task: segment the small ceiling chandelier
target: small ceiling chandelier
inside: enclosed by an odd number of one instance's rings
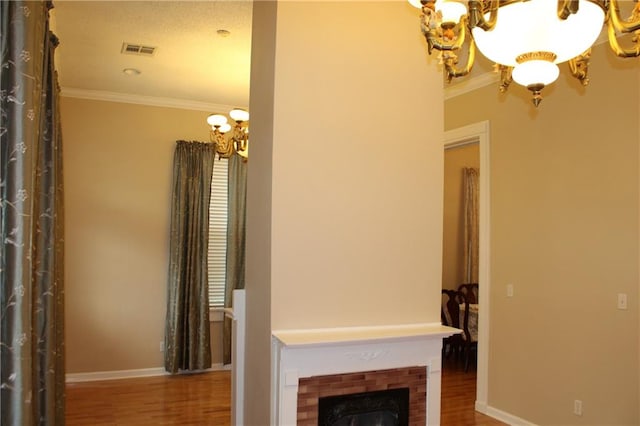
[[[603,25],[607,25],[609,45],[618,57],[640,57],[640,3],[636,2],[630,18],[625,20],[620,17],[619,0],[508,0],[408,0],[412,5],[422,9],[421,28],[427,42],[429,55],[434,48],[440,52],[440,59],[449,82],[452,78],[466,76],[471,70],[474,62],[476,46],[484,56],[496,63],[496,70],[500,72],[500,91],[505,92],[513,80],[533,93],[533,104],[537,107],[542,99],[541,92],[544,87],[554,82],[559,75],[558,63],[568,62],[570,73],[584,85],[588,84],[588,65],[592,46],[601,32]],[[617,36],[626,33],[633,33],[633,46],[626,48],[619,44]],[[467,57],[465,66],[458,66],[458,52],[462,50],[467,45]]]
[[[216,144],[216,152],[220,158],[228,158],[235,153],[237,153],[244,158],[248,158],[249,128],[249,112],[243,109],[235,108],[229,112],[229,116],[234,122],[233,128],[225,115],[216,113],[208,116],[207,123],[211,126],[210,135],[210,141]],[[232,130],[229,139],[224,134]]]

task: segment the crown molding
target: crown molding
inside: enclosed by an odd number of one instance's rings
[[[74,98],[124,103],[136,104],[150,106],[165,107],[192,110],[212,112],[226,112],[239,106],[233,106],[186,100],[182,99],[147,96],[95,90],[91,90],[68,87],[61,87],[61,96]]]
[[[497,84],[499,80],[498,74],[493,72],[486,72],[477,76],[462,80],[453,85],[446,86],[444,92],[444,99],[447,100],[470,92],[492,84]]]

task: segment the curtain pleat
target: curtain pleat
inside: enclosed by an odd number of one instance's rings
[[[247,169],[248,163],[246,159],[237,154],[233,154],[229,159],[228,194],[227,256],[226,263],[225,298],[225,308],[233,307],[233,290],[245,288],[245,240],[246,218],[246,199]],[[232,324],[230,319],[225,317],[223,335],[223,364],[231,363]]]
[[[479,184],[479,171],[475,168],[463,168],[463,196],[464,200],[463,204],[464,214],[464,244],[463,251],[464,277],[465,283],[478,283],[479,254],[479,206],[478,202]]]
[[[190,371],[203,370],[211,367],[211,360],[207,260],[210,190],[215,154],[215,146],[209,143],[178,141],[175,148],[173,179],[170,242],[170,256],[165,337],[165,370],[174,374],[181,370]]]
[[[58,43],[57,39],[49,30],[49,10],[53,5],[49,2],[8,1],[0,3],[0,45],[1,57],[0,76],[2,94],[0,98],[0,171],[2,251],[0,255],[0,358],[0,425],[64,425],[64,242],[62,146],[58,106],[58,88],[54,62],[54,51]]]

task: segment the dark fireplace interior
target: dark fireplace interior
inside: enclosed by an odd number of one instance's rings
[[[409,408],[409,388],[392,389],[344,395],[323,397],[319,399],[318,408],[318,426],[408,426]]]

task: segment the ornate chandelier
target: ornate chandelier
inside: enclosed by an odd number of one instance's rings
[[[558,64],[568,62],[570,73],[586,86],[588,82],[588,66],[592,46],[600,34],[603,24],[607,26],[609,44],[616,55],[623,58],[640,56],[640,4],[636,0],[630,19],[625,20],[620,17],[619,0],[504,0],[408,0],[412,5],[422,9],[421,28],[427,42],[429,55],[435,49],[439,51],[440,59],[449,82],[454,78],[466,76],[471,70],[474,62],[476,46],[484,56],[495,63],[496,70],[500,72],[500,92],[506,91],[512,80],[532,91],[534,106],[538,106],[542,99],[541,92],[544,87],[554,82],[559,74]],[[617,36],[626,33],[633,33],[633,46],[627,48],[620,46]],[[467,45],[466,65],[458,67],[458,53]]]
[[[216,152],[220,158],[229,158],[233,153],[237,153],[246,159],[248,156],[249,130],[249,112],[243,109],[235,108],[229,112],[229,116],[234,122],[233,129],[225,115],[216,113],[208,116],[207,123],[211,126],[210,135],[210,141],[216,144]],[[224,134],[231,130],[233,130],[228,139]]]

